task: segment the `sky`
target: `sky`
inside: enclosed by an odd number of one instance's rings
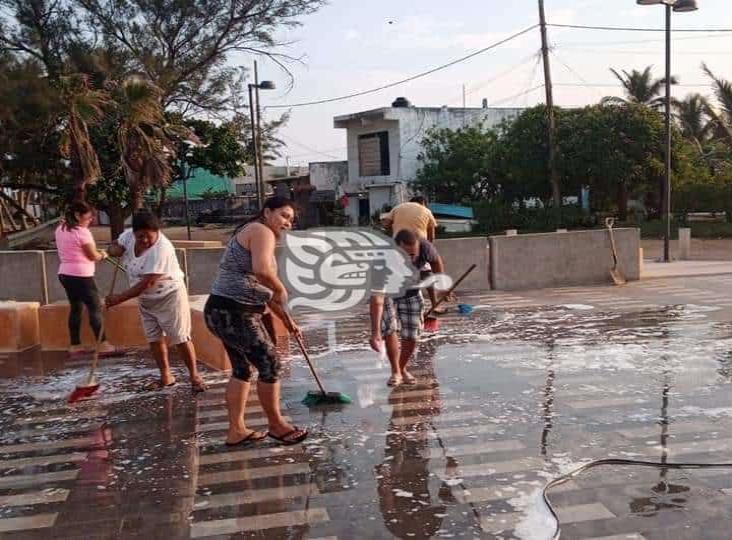
[[[287,64],[294,78],[290,87],[288,76],[271,60],[259,58],[259,80],[274,80],[278,90],[260,92],[264,118],[274,118],[289,110],[290,120],[280,133],[287,145],[279,162],[306,166],[308,162],[346,159],[346,130],[333,128],[333,117],[386,106],[399,96],[405,96],[416,106],[461,106],[464,84],[467,107],[479,107],[484,97],[490,106],[530,106],[544,102],[543,69],[540,60],[540,34],[537,28],[507,43],[454,66],[397,87],[343,101],[304,107],[268,108],[345,95],[390,83],[460,58],[538,23],[537,0],[367,0],[333,0],[317,12],[301,19],[302,26],[278,33],[279,40],[290,43],[279,51],[301,60]],[[555,105],[568,107],[597,103],[603,96],[623,94],[610,69],[641,70],[651,64],[657,77],[664,76],[664,33],[608,31],[548,27]],[[710,94],[709,80],[699,67],[704,60],[717,75],[732,80],[732,33],[675,33],[672,44],[672,72],[682,84],[673,89],[673,95],[680,98],[689,93]],[[638,6],[634,0],[545,0],[547,23],[655,28],[664,28],[664,6]],[[674,28],[732,28],[732,6],[728,0],[698,0],[699,11],[672,15]],[[232,65],[251,66],[254,58],[243,53],[228,59]]]

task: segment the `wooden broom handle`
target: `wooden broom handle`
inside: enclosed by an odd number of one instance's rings
[[[472,271],[476,268],[477,264],[473,264],[464,272],[443,295],[437,302],[424,316],[424,319],[431,315],[434,310],[447,298]]]

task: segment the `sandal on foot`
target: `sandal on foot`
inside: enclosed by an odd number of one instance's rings
[[[401,376],[399,375],[393,375],[388,379],[387,384],[387,386],[397,386],[401,385],[403,381]]]
[[[435,315],[443,315],[447,313],[448,312],[447,308],[443,307],[437,307],[432,310],[432,314]]]
[[[249,434],[239,441],[233,443],[225,442],[225,446],[247,446],[250,444],[261,441],[267,437],[268,433],[264,432],[260,432],[253,430]]]
[[[167,384],[163,384],[161,380],[156,380],[145,384],[143,388],[144,391],[158,391],[167,388],[175,386],[177,383],[176,379],[172,382]]]
[[[302,429],[297,427],[298,426],[293,426],[293,429],[287,433],[281,436],[276,436],[269,432],[266,434],[271,438],[277,441],[282,445],[288,446],[297,444],[301,442],[306,438],[308,434],[307,430]],[[293,436],[299,432],[300,434],[293,438]]]
[[[406,372],[403,372],[402,378],[403,380],[403,384],[408,385],[412,385],[416,384],[417,381],[415,376],[410,373]]]

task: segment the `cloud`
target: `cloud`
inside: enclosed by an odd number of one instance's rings
[[[576,22],[576,11],[573,9],[556,9],[558,10],[553,10],[547,13],[547,22],[553,24],[572,24]]]
[[[361,35],[359,31],[355,29],[349,29],[344,32],[344,39],[348,41],[354,40],[358,39]]]

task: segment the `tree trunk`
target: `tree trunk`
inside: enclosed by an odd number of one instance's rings
[[[110,236],[112,240],[116,240],[124,230],[125,212],[119,203],[112,202],[107,208],[106,211],[109,217]]]
[[[627,221],[628,193],[627,186],[625,182],[621,182],[618,187],[617,197],[618,215],[618,219],[621,221]]]
[[[156,214],[158,218],[162,217],[163,208],[166,202],[167,188],[163,186],[160,189],[160,193],[158,202],[156,210]]]
[[[132,211],[135,212],[143,208],[144,198],[144,194],[142,190],[138,189],[131,189],[131,195]]]

